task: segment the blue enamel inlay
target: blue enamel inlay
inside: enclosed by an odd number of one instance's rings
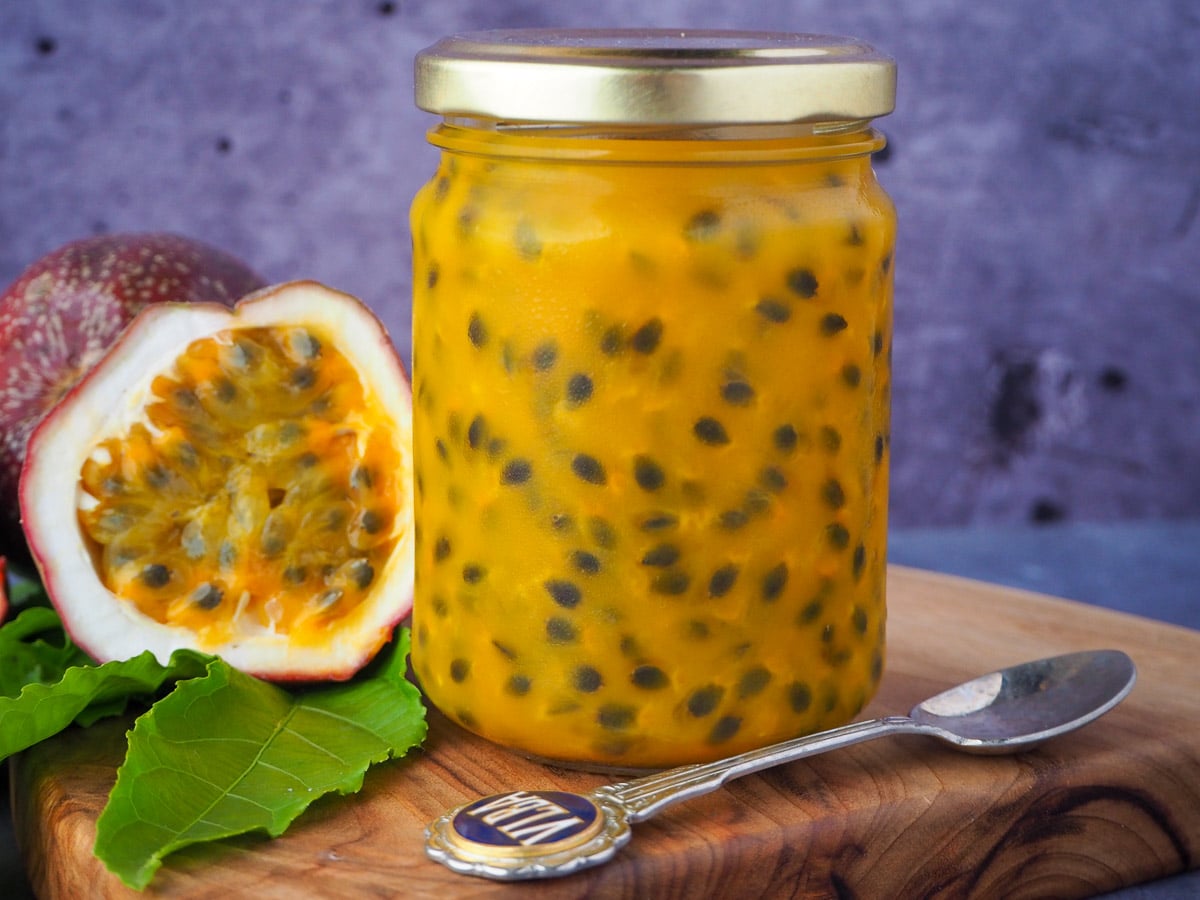
[[[587,830],[597,821],[600,811],[588,798],[568,792],[547,790],[543,791],[517,791],[485,797],[460,810],[454,817],[453,828],[459,837],[477,845],[496,847],[520,847],[562,842]]]

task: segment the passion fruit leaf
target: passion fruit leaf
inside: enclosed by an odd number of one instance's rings
[[[10,561],[0,555],[0,597],[4,602],[0,604],[0,625],[13,617],[23,608],[36,606],[51,607],[52,604],[40,580],[26,576]]]
[[[105,716],[117,714],[134,698],[152,699],[165,683],[181,678],[192,678],[202,674],[210,657],[191,650],[178,650],[164,667],[148,652],[128,660],[95,665],[70,643],[58,644],[31,636],[47,633],[53,611],[32,607],[0,631],[0,668],[5,672],[5,696],[0,697],[0,760],[53,736],[75,722],[87,726]]]
[[[13,576],[8,585],[8,600],[11,607],[15,609],[30,606],[50,607],[50,601],[43,587],[40,582]]]
[[[215,658],[204,677],[183,682],[138,719],[129,736],[129,748],[108,802],[98,820],[94,852],[126,885],[140,890],[148,884],[168,853],[186,846],[260,830],[277,837],[318,797],[334,791],[345,794],[360,790],[368,766],[403,754],[423,740],[427,728],[418,690],[404,678],[410,633],[404,628],[354,681],[290,691],[244,674]]]
[[[57,614],[48,607],[32,607],[21,612],[11,621],[0,628],[0,698],[16,698],[27,684],[55,682],[61,679],[65,671],[73,666],[90,664],[88,657],[71,642],[63,630]]]

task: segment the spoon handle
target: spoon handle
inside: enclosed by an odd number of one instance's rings
[[[630,823],[636,823],[649,818],[668,806],[715,790],[733,779],[781,764],[891,734],[904,733],[919,733],[926,730],[921,724],[906,716],[889,716],[851,724],[826,731],[789,740],[714,762],[683,766],[630,781],[604,786],[594,791],[594,795],[611,799],[623,808]]]

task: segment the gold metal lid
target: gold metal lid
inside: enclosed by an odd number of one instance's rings
[[[895,62],[855,39],[819,35],[737,31],[615,30],[562,30],[521,29],[465,33],[447,37],[416,55],[416,103],[422,109],[449,117],[481,117],[505,122],[688,125],[804,123],[862,121],[891,113],[895,98]]]

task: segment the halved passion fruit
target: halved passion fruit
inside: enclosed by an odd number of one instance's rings
[[[30,441],[20,486],[23,526],[48,592],[73,640],[98,660],[129,658],[149,648],[162,661],[176,648],[190,647],[221,656],[237,668],[274,681],[348,678],[373,656],[412,606],[411,393],[406,375],[385,328],[361,301],[312,282],[293,282],[252,293],[230,310],[215,304],[167,304],[144,309],[105,356],[37,428]]]

